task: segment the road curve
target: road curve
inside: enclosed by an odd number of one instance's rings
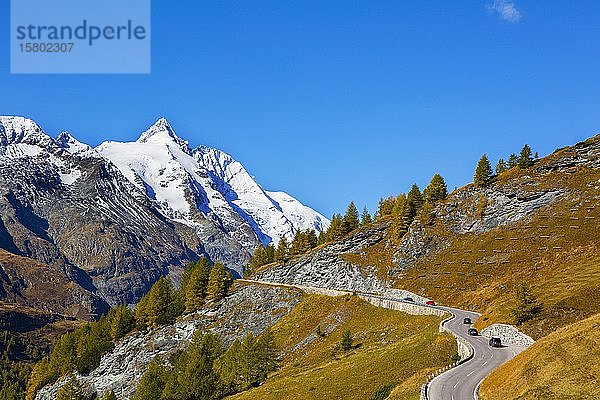
[[[493,348],[488,345],[488,338],[480,336],[468,336],[467,331],[471,325],[463,323],[465,317],[470,318],[473,324],[479,317],[478,313],[442,306],[430,306],[412,302],[408,302],[403,299],[390,298],[370,293],[354,292],[343,290],[329,290],[333,292],[356,294],[413,304],[439,309],[451,313],[455,317],[444,323],[444,327],[470,344],[474,351],[473,357],[468,361],[434,378],[427,387],[427,400],[465,400],[478,399],[477,392],[479,385],[494,369],[515,356],[524,349],[524,347],[505,343],[502,348]],[[243,279],[238,279],[239,282],[262,284],[295,288],[303,290],[309,289],[325,291],[329,289],[300,286],[298,285]]]
[[[474,355],[470,360],[436,377],[429,383],[427,392],[429,400],[464,400],[477,399],[477,392],[479,385],[494,369],[515,356],[525,348],[521,346],[506,344],[501,348],[493,348],[488,345],[488,339],[481,336],[468,336],[467,331],[471,325],[462,323],[466,316],[474,323],[480,314],[447,307],[439,307],[452,313],[455,317],[444,324],[447,329],[456,335],[466,340],[474,350]]]

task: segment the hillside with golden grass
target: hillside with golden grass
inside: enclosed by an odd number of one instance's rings
[[[452,362],[456,356],[456,342],[450,335],[437,332],[441,318],[430,316],[411,316],[401,312],[375,307],[355,296],[333,297],[309,295],[290,313],[270,329],[274,333],[277,346],[284,355],[281,362],[282,368],[267,379],[263,385],[232,397],[240,400],[267,399],[318,399],[323,400],[384,398],[395,388],[395,399],[415,399],[425,376],[436,369]],[[344,352],[339,345],[345,330],[352,334],[352,349]]]
[[[598,387],[600,380],[600,321],[600,313],[560,329],[541,339],[514,359],[501,366],[487,378],[481,386],[480,391],[482,400],[494,400],[517,399],[523,400],[592,399],[600,399],[600,391]]]

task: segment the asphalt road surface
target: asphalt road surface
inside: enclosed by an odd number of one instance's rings
[[[430,382],[428,390],[428,399],[433,400],[467,400],[476,399],[476,392],[481,381],[497,367],[518,354],[523,348],[515,345],[503,344],[503,348],[493,348],[488,345],[488,338],[480,336],[468,336],[467,331],[471,325],[462,323],[465,317],[469,317],[474,323],[479,316],[478,314],[456,309],[440,307],[454,314],[455,318],[445,323],[445,327],[471,344],[474,350],[474,355],[472,359],[436,377]]]

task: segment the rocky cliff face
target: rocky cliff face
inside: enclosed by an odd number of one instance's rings
[[[259,272],[252,278],[257,280],[295,285],[316,287],[330,289],[370,292],[380,292],[385,289],[385,284],[377,276],[375,269],[363,268],[353,264],[345,259],[343,255],[357,253],[384,240],[387,224],[376,224],[353,232],[343,239],[316,249],[306,254],[291,260],[282,265],[278,265]]]
[[[221,335],[226,345],[250,333],[258,335],[288,314],[301,300],[301,294],[298,290],[261,286],[243,286],[218,303],[210,305],[194,314],[186,316],[174,324],[151,331],[132,333],[118,342],[114,350],[104,356],[99,367],[86,376],[77,376],[78,380],[85,386],[90,393],[103,393],[107,390],[113,390],[119,399],[129,399],[135,391],[137,385],[147,366],[155,356],[160,355],[166,358],[177,350],[186,348],[196,330],[207,330]],[[35,399],[53,400],[68,378],[64,378],[40,390]]]

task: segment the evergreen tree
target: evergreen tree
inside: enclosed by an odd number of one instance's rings
[[[327,233],[324,231],[320,231],[318,237],[317,241],[317,245],[321,245],[327,242]]]
[[[343,218],[343,229],[344,235],[352,231],[357,228],[358,228],[359,224],[359,218],[358,211],[353,201],[348,206],[347,210]]]
[[[432,203],[426,200],[423,204],[419,213],[419,221],[420,221],[422,225],[429,225],[433,222],[434,218],[433,209],[434,208]]]
[[[75,377],[71,377],[69,381],[64,385],[60,389],[57,394],[56,400],[85,400],[86,398],[82,389],[78,381]]]
[[[102,400],[117,400],[117,398],[115,394],[112,390],[106,390],[103,395]]]
[[[224,389],[217,374],[213,368],[214,363],[223,352],[223,345],[221,340],[216,334],[196,332],[188,349],[175,355],[173,359],[173,369],[168,376],[162,395],[162,399],[207,400],[217,400],[224,397]]]
[[[511,153],[508,160],[508,167],[509,169],[514,167],[517,166],[520,158],[513,153]]]
[[[423,192],[423,200],[433,203],[437,201],[445,199],[447,196],[447,186],[443,178],[440,174],[435,174],[432,178],[429,184]]]
[[[492,174],[491,166],[489,161],[485,153],[480,159],[477,166],[474,177],[474,184],[479,187],[486,186],[490,181]]]
[[[406,195],[402,193],[396,199],[393,206],[391,216],[392,216],[392,220],[390,228],[390,233],[394,239],[400,239],[406,232],[408,228],[406,217],[405,217],[407,205],[407,200]]]
[[[217,301],[225,297],[228,290],[232,283],[232,279],[230,274],[225,268],[223,264],[217,262],[212,266],[209,277],[207,289],[207,299]]]
[[[125,305],[121,305],[114,309],[109,312],[110,328],[110,334],[113,340],[117,340],[121,338],[131,331],[135,328],[135,317],[133,312]]]
[[[423,198],[419,188],[415,183],[411,188],[406,197],[406,201],[404,209],[404,216],[407,221],[407,225],[410,225],[417,213],[417,212],[421,207],[423,203]]]
[[[531,147],[530,149],[529,145],[525,144],[523,148],[521,149],[520,154],[518,160],[518,166],[521,168],[527,168],[533,165],[534,161],[532,154]]]
[[[543,310],[543,306],[532,293],[530,287],[527,285],[522,283],[517,288],[515,296],[517,302],[516,306],[511,312],[516,324],[519,325],[536,317]]]
[[[183,305],[180,297],[174,290],[170,279],[166,277],[160,277],[154,284],[149,291],[140,301],[136,307],[135,313],[136,321],[143,327],[148,327],[153,329],[159,326],[174,322],[176,317],[182,313],[183,309]]]
[[[245,390],[257,386],[266,380],[268,374],[277,368],[276,354],[273,337],[269,330],[257,338],[250,334],[245,337],[242,341],[236,340],[225,354],[216,362],[215,369],[217,370],[221,380],[227,386],[229,394]]]
[[[296,231],[290,247],[290,255],[293,256],[306,253],[311,248],[309,241],[308,232],[298,230]]]
[[[255,250],[245,270],[245,276],[249,276],[253,274],[254,271],[263,266],[272,263],[275,259],[275,250],[274,245],[270,244],[265,247],[259,244]]]
[[[169,378],[169,370],[164,366],[164,362],[160,356],[156,356],[150,363],[146,371],[143,375],[133,397],[134,400],[158,400],[162,398],[163,390]]]
[[[496,174],[500,174],[505,171],[508,170],[508,166],[504,159],[500,158],[498,161],[498,162],[495,169],[496,173]]]
[[[372,222],[372,218],[369,212],[365,206],[361,215],[361,218],[360,225],[363,226],[370,224]]]
[[[342,218],[340,214],[334,214],[331,220],[330,226],[327,231],[327,241],[332,242],[340,239],[344,236],[343,223]]]
[[[101,320],[95,323],[88,323],[75,332],[76,342],[76,357],[75,366],[77,371],[83,374],[90,372],[99,365],[101,356],[111,350],[114,346],[111,338],[110,327],[110,322],[105,316]]]
[[[184,300],[184,306],[187,313],[197,311],[202,305],[206,296],[206,292],[210,270],[210,262],[205,258],[200,258],[197,262],[190,265],[186,270],[182,279],[180,292]]]
[[[345,352],[346,352],[352,349],[353,345],[353,341],[350,330],[346,330],[344,333],[342,338],[340,342],[341,349]]]
[[[395,202],[396,199],[392,196],[389,197],[385,199],[381,198],[379,202],[378,210],[376,214],[376,219],[380,219],[380,218],[391,215],[392,213]]]
[[[279,262],[280,263],[284,263],[289,257],[289,248],[287,240],[284,235],[280,239],[274,255],[275,261]]]
[[[312,249],[316,247],[318,243],[318,238],[316,233],[314,229],[307,229],[306,234],[309,249]]]
[[[271,243],[265,247],[265,264],[263,265],[269,264],[274,262],[275,246]]]

